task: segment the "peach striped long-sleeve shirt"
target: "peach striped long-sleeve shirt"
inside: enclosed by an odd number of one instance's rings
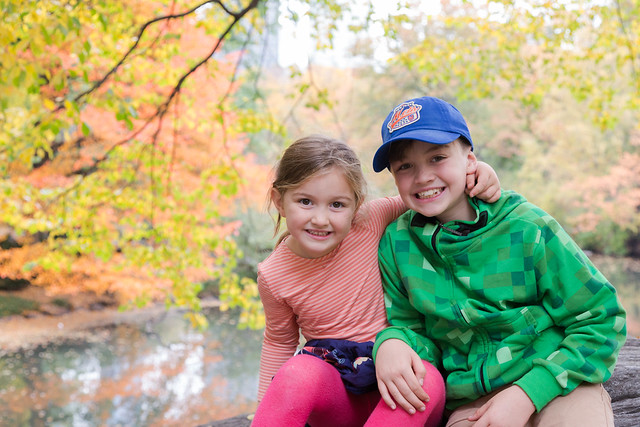
[[[261,357],[258,400],[261,400],[272,378],[283,363],[293,355],[298,346],[301,332],[306,340],[327,338],[344,339],[360,342],[373,341],[377,333],[387,325],[377,254],[379,240],[387,225],[400,215],[406,208],[399,197],[377,199],[365,204],[360,210],[357,219],[346,237],[336,249],[321,258],[311,259],[299,257],[289,249],[283,240],[268,258],[258,265],[258,284],[266,318],[266,325]]]

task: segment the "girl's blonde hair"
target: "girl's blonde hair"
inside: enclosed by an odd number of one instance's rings
[[[334,166],[342,170],[347,181],[354,193],[356,204],[356,212],[366,198],[366,181],[362,172],[361,164],[355,152],[344,142],[321,135],[311,135],[297,140],[288,147],[275,167],[275,178],[272,184],[272,188],[279,192],[282,198],[287,190],[297,187],[316,174]],[[275,236],[280,229],[282,218],[278,212],[274,234]],[[270,207],[274,203],[270,191],[268,201]],[[284,233],[278,240],[278,244],[288,234]]]

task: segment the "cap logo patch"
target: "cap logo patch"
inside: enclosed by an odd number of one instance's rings
[[[412,101],[401,104],[394,109],[393,114],[388,123],[387,127],[390,133],[409,125],[418,121],[420,117],[419,113],[422,108],[422,105],[417,105]]]

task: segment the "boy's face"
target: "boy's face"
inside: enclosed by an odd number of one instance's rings
[[[394,177],[400,196],[407,207],[429,217],[434,217],[443,223],[455,220],[473,221],[476,213],[469,203],[465,192],[466,186],[466,174],[475,171],[477,160],[470,147],[461,142],[456,141],[443,145],[432,144],[419,141],[411,141],[399,157],[390,162],[390,169]]]

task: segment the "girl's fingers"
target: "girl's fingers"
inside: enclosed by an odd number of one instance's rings
[[[476,182],[476,177],[475,173],[471,173],[466,175],[466,186],[467,190],[472,190]]]

